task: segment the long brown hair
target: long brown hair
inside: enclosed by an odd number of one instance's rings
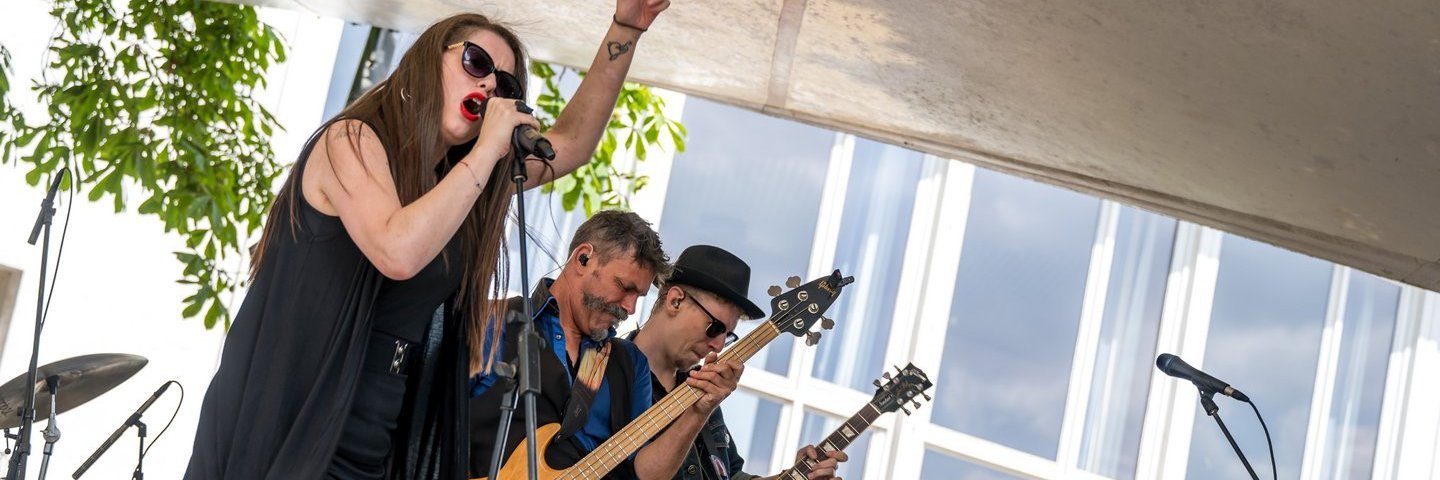
[[[339,120],[356,119],[368,124],[383,145],[401,205],[409,205],[437,184],[437,164],[449,154],[441,139],[440,122],[444,109],[443,66],[441,62],[446,46],[462,41],[477,30],[491,31],[502,38],[511,49],[515,58],[515,75],[521,85],[527,85],[525,49],[512,31],[482,15],[466,13],[448,17],[427,28],[403,56],[394,72],[321,126],[311,141],[334,138],[323,133]],[[470,368],[473,373],[487,370],[498,351],[499,335],[487,335],[487,328],[499,333],[504,311],[504,302],[495,301],[504,295],[508,278],[507,265],[499,260],[506,250],[505,220],[514,194],[508,168],[494,168],[481,194],[457,233],[461,238],[463,277],[456,300],[456,313],[469,321]],[[261,238],[252,255],[251,279],[258,270],[279,221],[297,222],[295,195],[303,195],[293,171],[271,208]],[[349,135],[351,147],[359,156],[359,135]],[[491,354],[483,359],[480,354],[488,340]],[[350,128],[360,129],[358,122],[351,122]]]

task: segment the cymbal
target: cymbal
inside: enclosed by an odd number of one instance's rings
[[[50,416],[50,401],[45,379],[52,375],[59,376],[56,397],[56,409],[61,413],[85,403],[112,389],[132,376],[148,363],[148,359],[139,355],[109,353],[84,355],[61,360],[37,368],[36,384],[27,389],[25,383],[27,375],[24,373],[0,386],[0,428],[17,428],[23,423],[20,415],[28,389],[33,392],[35,396],[36,421]]]

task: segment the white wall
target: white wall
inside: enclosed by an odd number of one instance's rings
[[[192,292],[176,282],[181,268],[170,252],[183,248],[180,238],[163,232],[163,224],[155,217],[126,212],[116,214],[108,201],[91,204],[76,194],[58,283],[40,349],[40,364],[91,353],[128,353],[147,357],[150,363],[131,379],[86,404],[60,415],[61,440],[56,444],[49,477],[66,479],[101,442],[162,383],[173,378],[185,386],[185,402],[173,424],[146,457],[145,472],[150,478],[180,478],[189,456],[200,402],[217,363],[223,334],[205,330],[200,319],[181,319],[181,300]],[[256,95],[289,130],[275,137],[276,157],[289,164],[312,129],[319,124],[342,22],[291,11],[266,10],[261,17],[286,36],[289,60],[271,71],[269,90]],[[0,354],[0,382],[24,376],[31,350],[40,249],[25,243],[44,191],[24,183],[25,165],[0,164],[0,265],[23,271],[10,327]],[[0,19],[0,43],[12,52],[11,93],[32,123],[43,119],[44,109],[35,109],[30,79],[38,77],[45,45],[56,22],[48,15],[49,1],[9,0]],[[127,478],[136,461],[136,439],[132,428],[83,478]],[[179,401],[178,389],[172,388],[144,416],[151,440],[161,431]],[[37,478],[41,462],[43,421],[37,420],[28,472]],[[68,204],[62,191],[51,247],[53,261]],[[141,197],[132,193],[132,210]],[[230,304],[238,308],[239,295]]]

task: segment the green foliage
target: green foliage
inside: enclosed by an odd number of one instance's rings
[[[4,46],[0,44],[0,163],[8,163],[12,153],[15,133],[15,129],[9,125],[24,125],[24,121],[20,112],[12,106],[6,93],[10,90],[9,75],[10,53]]]
[[[47,52],[49,78],[32,86],[47,111],[48,123],[28,124],[7,102],[0,100],[0,138],[5,162],[18,161],[31,167],[25,178],[32,186],[66,168],[72,173],[64,187],[88,192],[89,201],[111,200],[117,212],[139,199],[138,212],[158,216],[166,229],[185,237],[187,250],[174,253],[185,268],[179,283],[193,285],[196,292],[184,300],[184,317],[203,316],[205,328],[230,324],[230,314],[224,300],[244,279],[220,266],[224,256],[240,252],[240,227],[248,234],[257,231],[273,198],[272,184],[281,170],[269,145],[271,134],[280,127],[274,117],[251,96],[265,81],[267,67],[285,58],[279,33],[259,21],[254,7],[197,0],[55,0],[51,14],[61,22]],[[0,99],[9,93],[9,83],[0,70]]]
[[[682,123],[666,117],[663,111],[665,103],[663,98],[653,93],[648,86],[628,82],[623,85],[604,135],[590,162],[571,173],[543,187],[543,192],[559,191],[561,195],[563,208],[569,211],[582,204],[588,217],[597,210],[615,208],[628,209],[630,196],[644,187],[648,181],[647,176],[615,169],[614,158],[619,145],[632,152],[637,160],[644,161],[651,150],[662,145],[662,134],[678,153],[684,150],[687,133]],[[546,129],[564,107],[566,100],[561,94],[560,81],[564,73],[547,64],[536,62],[531,65],[531,73],[543,81],[543,88],[537,100],[541,115],[536,115]]]

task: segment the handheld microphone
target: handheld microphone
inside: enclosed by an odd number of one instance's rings
[[[1226,383],[1191,366],[1173,354],[1163,353],[1158,356],[1156,362],[1157,368],[1168,375],[1181,379],[1190,381],[1203,390],[1208,390],[1223,394],[1244,402],[1249,402],[1249,397]]]
[[[555,157],[555,152],[550,141],[542,136],[532,125],[521,125],[516,127],[513,136],[513,140],[524,152],[547,161],[553,161]]]
[[[137,422],[141,416],[164,392],[172,382],[167,381],[150,397],[120,426],[111,435],[72,475],[72,479],[77,479],[87,471],[98,459],[104,453],[116,442],[126,429]]]
[[[511,141],[520,148],[524,154],[532,155],[551,162],[555,157],[555,152],[550,141],[542,136],[535,127],[528,125],[520,125],[515,128]],[[480,101],[470,98],[463,102],[464,106],[471,114],[482,117],[490,98]],[[531,109],[522,103],[518,103],[517,107],[524,113],[532,113]]]

